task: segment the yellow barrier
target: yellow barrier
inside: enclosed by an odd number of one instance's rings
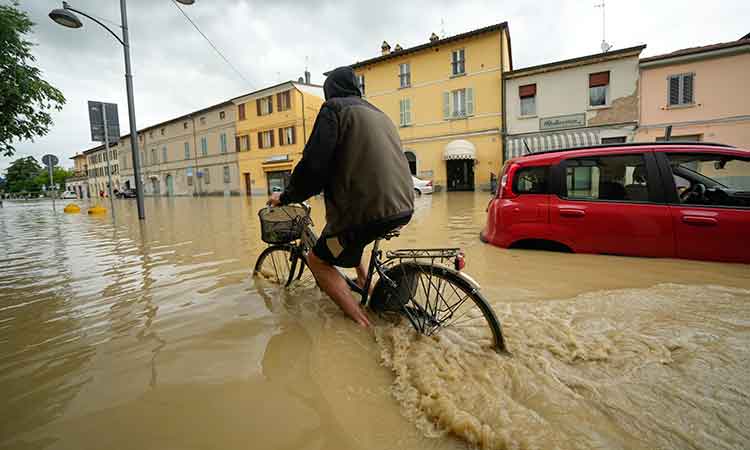
[[[89,208],[88,210],[88,214],[102,214],[106,213],[107,209],[98,205],[94,206]]]
[[[72,203],[65,206],[64,211],[66,213],[79,213],[80,211],[80,207],[77,205]]]

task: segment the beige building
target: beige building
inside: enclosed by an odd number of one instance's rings
[[[139,131],[141,172],[145,195],[156,196],[168,196],[239,195],[241,191],[237,159],[235,132],[236,107],[230,102],[225,102],[149,127]],[[130,134],[121,138],[119,148],[126,150],[119,153],[124,188],[135,189],[134,176],[130,145]]]
[[[507,127],[506,144],[506,158],[512,158],[525,154],[541,151],[601,144],[633,142],[638,123],[639,77],[639,56],[645,45],[533,66],[504,73],[506,122]]]
[[[104,144],[82,152],[86,159],[87,180],[89,196],[94,198],[100,196],[104,196],[108,195],[109,179],[109,173],[110,167],[112,172],[112,191],[120,190],[120,174],[118,158],[118,150],[120,147],[116,145],[110,146],[109,151],[109,159]]]
[[[663,140],[666,126],[673,126],[671,140],[703,141],[727,144],[750,149],[750,59],[750,38],[746,37],[736,41],[680,50],[667,54],[641,59],[640,64],[641,92],[640,109],[640,126],[636,140],[647,142]]]
[[[88,167],[86,155],[79,153],[70,158],[74,163],[73,172],[73,176],[67,178],[65,182],[65,191],[76,193],[79,199],[90,198],[91,195],[88,186]]]

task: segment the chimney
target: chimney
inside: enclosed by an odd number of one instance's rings
[[[440,38],[433,32],[428,40],[432,43],[437,42]]]
[[[394,52],[398,52],[403,50],[403,48],[399,45],[401,44],[396,44],[395,49],[394,47]]]
[[[386,42],[388,41],[383,41],[382,45],[381,46],[381,55],[386,55],[390,53],[391,46]]]
[[[302,84],[304,83],[304,79],[303,77],[299,77],[298,79],[298,83]]]
[[[306,69],[304,73],[305,79],[305,84],[310,84],[311,80],[311,75],[309,71],[307,70]]]

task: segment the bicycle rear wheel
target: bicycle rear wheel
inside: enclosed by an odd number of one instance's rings
[[[307,267],[304,259],[294,255],[294,248],[290,245],[274,245],[265,249],[258,258],[254,270],[254,275],[262,277],[271,282],[282,286],[299,287],[310,287],[315,285],[315,278]]]
[[[380,279],[375,286],[370,304],[373,310],[381,312],[397,312],[406,317],[412,325],[419,333],[430,336],[442,330],[450,329],[469,340],[493,347],[499,351],[506,351],[500,323],[491,307],[483,297],[474,283],[455,270],[442,266],[416,262],[405,262],[392,267],[386,272],[386,276],[396,284],[394,288],[386,279]]]

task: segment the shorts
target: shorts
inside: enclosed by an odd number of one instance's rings
[[[346,268],[352,268],[359,265],[366,246],[390,232],[407,224],[413,215],[409,214],[373,222],[333,235],[324,235],[319,238],[312,250],[314,254],[322,260],[334,266]]]

